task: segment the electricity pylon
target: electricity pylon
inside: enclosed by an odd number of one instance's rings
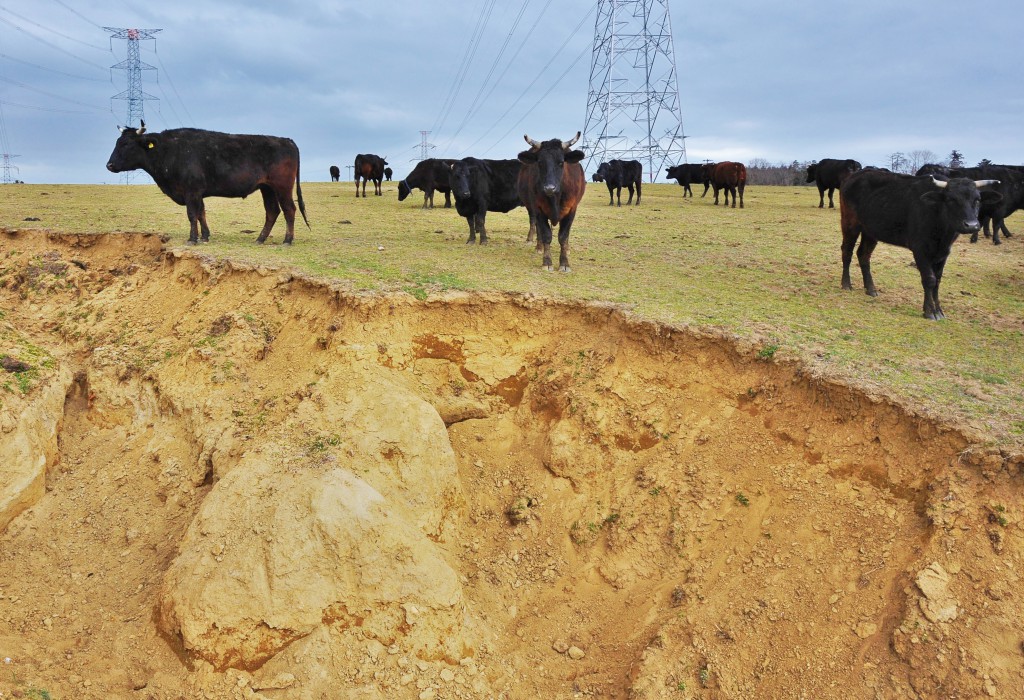
[[[142,70],[156,70],[154,66],[141,62],[139,41],[154,39],[153,35],[162,29],[143,29],[103,27],[105,31],[111,32],[111,38],[123,39],[127,40],[127,59],[111,67],[127,71],[127,89],[111,98],[127,100],[127,118],[125,126],[138,128],[144,118],[144,100],[157,100],[158,98],[142,90]],[[132,173],[128,170],[124,175],[124,183],[132,181]]]

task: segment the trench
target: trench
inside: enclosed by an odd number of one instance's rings
[[[39,376],[39,384],[64,382],[62,410],[41,496],[3,532],[5,567],[52,574],[7,578],[0,591],[23,606],[2,608],[33,671],[70,694],[88,677],[93,692],[217,690],[243,680],[264,697],[312,697],[338,685],[381,697],[419,697],[430,688],[444,697],[632,697],[686,687],[737,697],[783,691],[795,682],[818,689],[871,668],[901,668],[888,640],[906,615],[908,576],[938,536],[928,512],[933,484],[952,469],[967,440],[955,432],[789,364],[765,361],[728,339],[636,320],[617,307],[498,295],[449,295],[419,303],[406,296],[362,296],[283,272],[179,255],[150,237],[20,237],[20,265],[47,255],[52,270],[30,278],[10,271],[3,289],[17,337],[50,354],[63,373]]]

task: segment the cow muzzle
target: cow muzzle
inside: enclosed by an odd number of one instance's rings
[[[552,184],[547,184],[549,185],[544,185],[542,189],[545,195],[550,197],[554,196],[558,194],[558,190],[557,186]]]

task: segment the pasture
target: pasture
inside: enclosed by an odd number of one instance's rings
[[[279,219],[266,247],[253,243],[264,219],[260,198],[207,200],[211,242],[196,249],[206,255],[268,265],[293,267],[308,275],[336,280],[350,290],[404,291],[419,298],[446,290],[497,291],[624,304],[637,315],[673,324],[716,329],[750,343],[762,357],[794,360],[965,428],[981,431],[997,446],[1018,449],[1024,442],[1024,217],[1018,212],[1006,222],[1015,235],[999,247],[984,239],[972,246],[963,235],[954,246],[940,291],[948,319],[933,323],[921,318],[922,290],[909,251],[879,244],[872,261],[879,297],[866,296],[854,261],[854,293],[840,291],[839,208],[820,210],[814,187],[748,187],[745,209],[714,207],[709,197],[686,199],[676,184],[645,184],[642,207],[608,207],[606,186],[590,182],[572,230],[570,274],[542,272],[540,254],[526,243],[526,210],[488,215],[489,246],[465,246],[469,228],[453,209],[421,210],[422,194],[418,189],[404,202],[397,202],[397,182],[384,184],[384,196],[356,200],[354,183],[305,182],[302,186],[312,231],[297,222],[295,246],[283,247],[284,221]],[[171,246],[184,248],[189,226],[184,211],[152,186],[17,185],[4,188],[0,204],[0,227],[38,228],[67,233],[152,232],[168,235]]]

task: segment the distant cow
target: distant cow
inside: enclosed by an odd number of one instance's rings
[[[340,171],[339,167],[335,165],[331,165],[329,169],[330,176],[332,182],[338,182],[340,179]]]
[[[688,194],[692,199],[693,193],[691,183],[704,181],[703,174],[703,168],[701,164],[682,164],[667,168],[666,173],[668,178],[674,178],[684,189],[684,199]]]
[[[617,196],[618,206],[621,206],[621,191],[624,186],[628,189],[628,197],[627,206],[632,203],[634,190],[636,188],[636,205],[640,205],[642,178],[642,164],[635,160],[625,161],[616,159],[608,162],[602,162],[593,176],[594,182],[605,182],[608,188],[610,198],[609,206],[615,204]]]
[[[390,167],[386,167],[383,172],[385,177],[387,181],[391,181],[392,179],[393,171]]]
[[[373,154],[358,154],[355,158],[354,170],[356,186],[356,197],[360,197],[360,180],[362,180],[362,197],[366,197],[365,190],[367,181],[373,181],[375,196],[382,196],[381,185],[384,174],[384,170],[387,163],[385,159]]]
[[[861,169],[861,165],[858,161],[850,159],[841,160],[826,158],[808,167],[806,183],[815,182],[820,195],[819,208],[824,208],[824,192],[828,190],[829,208],[834,208],[833,195],[835,190],[840,188],[843,181],[851,174]]]
[[[924,293],[923,316],[934,321],[945,318],[939,299],[939,288],[945,264],[954,242],[961,232],[975,232],[979,229],[978,212],[982,201],[994,202],[1001,197],[997,192],[978,189],[998,183],[990,180],[975,181],[963,177],[942,181],[930,176],[901,175],[882,170],[864,169],[849,176],[840,188],[843,270],[842,289],[852,290],[849,270],[855,245],[861,238],[857,253],[867,295],[878,296],[870,270],[870,257],[879,241],[910,249],[920,274]]]
[[[543,268],[552,271],[550,247],[553,236],[551,226],[556,223],[559,227],[558,239],[560,246],[560,271],[569,272],[569,236],[577,208],[585,192],[586,178],[580,162],[586,154],[581,150],[570,150],[582,135],[578,131],[576,136],[567,142],[556,139],[539,142],[523,136],[531,146],[530,150],[519,153],[518,158],[523,164],[519,176],[517,188],[521,199],[531,216],[531,230],[536,227],[538,247],[543,249]]]
[[[413,189],[421,189],[424,193],[423,208],[434,207],[433,199],[435,190],[443,193],[445,197],[445,208],[451,208],[451,167],[456,161],[452,159],[426,159],[419,162],[405,179],[400,181],[398,185],[398,200],[403,201],[407,198]]]
[[[466,218],[470,231],[467,245],[476,242],[478,233],[480,245],[487,244],[488,240],[485,224],[486,214],[490,211],[506,213],[522,204],[515,185],[522,165],[518,160],[489,160],[469,157],[454,162],[451,166],[451,190],[455,198],[456,209],[460,215]]]
[[[946,179],[954,177],[965,177],[971,179],[999,179],[999,184],[991,188],[1002,196],[1000,200],[993,202],[983,202],[979,212],[979,220],[986,237],[992,236],[993,245],[1001,245],[1000,232],[1009,237],[1013,236],[1005,224],[1005,219],[1019,209],[1024,208],[1024,170],[1021,166],[991,165],[974,167],[952,168],[929,163],[918,170],[918,175],[930,174],[939,179]],[[974,244],[978,239],[978,231],[973,231],[970,240]],[[988,229],[991,222],[991,235]]]
[[[732,193],[732,208],[736,208],[736,197],[738,191],[740,208],[744,208],[743,198],[746,181],[746,168],[742,163],[726,161],[718,163],[703,165],[703,173],[706,193],[709,185],[714,191],[714,204],[719,205],[719,191],[724,190],[724,197],[723,206],[729,206],[729,194]]]
[[[291,244],[294,236],[295,205],[291,188],[295,187],[299,208],[308,227],[299,178],[299,150],[292,139],[272,136],[230,134],[191,128],[172,129],[156,133],[146,133],[144,120],[138,128],[123,128],[105,167],[113,173],[141,169],[152,177],[162,192],[178,204],[185,206],[190,224],[189,244],[198,244],[200,227],[204,243],[209,241],[210,231],[206,219],[204,198],[210,196],[243,198],[257,190],[261,192],[266,213],[265,224],[257,239],[260,244],[266,240],[280,213],[284,212],[287,228],[284,243]]]

